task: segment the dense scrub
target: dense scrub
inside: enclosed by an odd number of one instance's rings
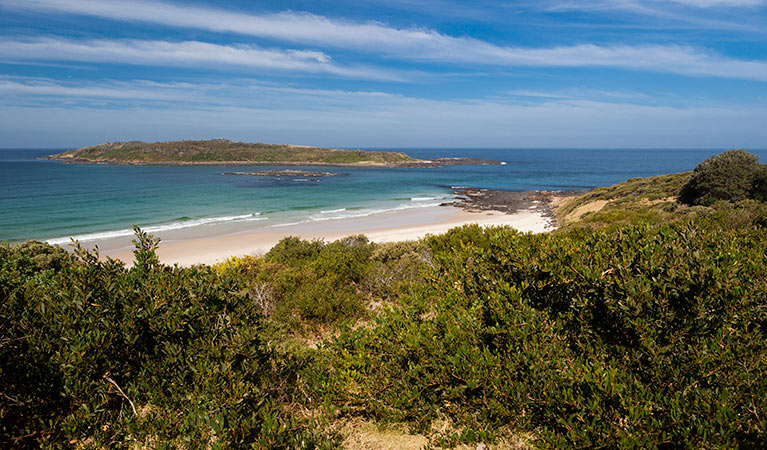
[[[236,282],[204,266],[187,269],[159,265],[153,250],[156,242],[141,232],[137,240],[136,265],[129,270],[113,260],[101,261],[95,255],[78,248],[76,261],[62,250],[38,243],[0,247],[0,394],[0,446],[17,448],[58,447],[93,448],[252,448],[334,448],[334,440],[318,431],[317,425],[290,414],[290,405],[307,402],[296,377],[308,361],[280,352],[264,332],[264,316],[252,306],[249,298],[236,293]]]
[[[279,338],[365,317],[371,305],[394,301],[417,279],[424,264],[424,246],[415,242],[375,245],[361,235],[329,243],[286,238],[263,258],[235,258],[216,267],[177,268],[160,265],[154,250],[158,242],[138,229],[135,267],[129,268],[78,248],[72,256],[61,248],[35,242],[0,247],[0,446],[19,448],[50,447],[104,448],[121,447],[251,448],[335,448],[339,444],[333,433],[322,432],[321,418],[310,419],[307,408],[313,405],[306,383],[315,373],[310,353],[285,350]]]
[[[639,225],[595,232],[579,230],[547,235],[522,235],[508,229],[461,228],[430,240],[436,266],[420,289],[403,298],[402,306],[380,315],[375,326],[345,333],[331,345],[330,365],[335,382],[332,399],[352,413],[363,412],[382,420],[410,422],[417,430],[427,430],[433,420],[445,417],[464,426],[460,433],[442,437],[444,443],[491,438],[510,429],[537,432],[539,445],[546,447],[607,447],[762,448],[767,444],[767,340],[767,286],[764,229],[723,232],[689,223],[672,226]]]

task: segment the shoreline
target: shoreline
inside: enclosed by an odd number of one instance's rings
[[[254,228],[243,231],[189,236],[182,232],[154,234],[161,239],[157,253],[164,264],[187,266],[198,264],[216,264],[234,256],[254,255],[260,257],[285,237],[294,236],[307,240],[320,239],[332,241],[348,236],[362,234],[377,243],[413,240],[419,239],[431,234],[441,234],[452,228],[469,224],[477,224],[481,226],[510,226],[522,232],[541,233],[555,229],[553,222],[542,210],[522,209],[512,213],[493,211],[469,211],[456,205],[427,207],[410,210],[385,212],[357,218],[329,219],[322,221]],[[131,236],[86,242],[84,246],[91,248],[98,245],[101,258],[111,257],[130,264],[133,260]],[[211,226],[210,231],[221,228]]]

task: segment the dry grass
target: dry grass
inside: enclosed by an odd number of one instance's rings
[[[422,434],[413,434],[409,432],[404,424],[380,426],[371,421],[356,418],[337,421],[332,427],[333,431],[343,436],[343,447],[352,450],[418,450],[428,448],[439,448],[430,443],[430,437]],[[477,449],[494,450],[523,450],[533,448],[533,437],[529,434],[520,434],[504,438],[492,444],[464,444],[453,448],[459,450],[473,450]],[[431,434],[435,436],[448,434],[456,431],[454,425],[448,421],[437,421],[432,427]]]
[[[574,222],[580,220],[585,214],[590,213],[597,212],[603,209],[610,201],[604,200],[596,200],[578,206],[566,215],[560,219],[563,224],[568,223]]]

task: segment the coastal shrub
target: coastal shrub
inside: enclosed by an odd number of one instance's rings
[[[327,244],[321,241],[305,241],[292,237],[283,239],[265,256],[264,261],[275,269],[271,274],[266,270],[254,278],[254,282],[267,283],[276,295],[275,318],[292,326],[328,324],[360,317],[365,311],[363,298],[357,287],[364,276],[372,247],[365,237],[355,236]]]
[[[405,243],[373,244],[364,236],[351,236],[329,243],[318,241],[304,241],[294,237],[284,238],[262,258],[248,256],[230,259],[216,266],[217,273],[235,278],[241,290],[277,323],[288,325],[289,330],[315,329],[345,321],[354,321],[365,316],[372,305],[393,301],[407,290],[412,283],[420,279],[420,271],[429,257],[424,246],[415,242]]]
[[[77,246],[75,261],[60,249],[37,243],[0,247],[0,284],[3,294],[0,312],[0,446],[11,448],[179,448],[336,448],[335,439],[318,431],[318,425],[292,415],[290,405],[306,402],[299,375],[309,361],[277,350],[264,330],[264,318],[248,296],[239,294],[236,280],[203,266],[189,268],[169,267],[157,263],[154,251],[156,240],[137,229],[136,263],[131,269]]]
[[[767,381],[763,375],[767,369],[767,280],[765,273],[767,242],[763,233],[740,229],[723,231],[689,222],[666,226],[638,225],[591,231],[582,228],[548,235],[523,235],[508,229],[484,230],[476,245],[466,238],[479,232],[470,226],[430,239],[435,264],[425,283],[403,298],[401,307],[382,312],[372,326],[344,332],[327,350],[327,398],[351,415],[361,411],[380,420],[409,423],[418,431],[428,431],[434,421],[445,417],[461,426],[450,442],[474,442],[491,439],[507,428],[536,434],[539,446],[562,448],[612,447],[617,448],[762,448],[767,446]]]
[[[399,242],[376,244],[370,257],[370,267],[361,285],[361,289],[367,297],[382,303],[392,303],[397,301],[400,296],[407,294],[413,284],[422,280],[422,272],[431,262],[431,253],[421,241],[405,241]]]
[[[744,150],[730,150],[707,159],[697,165],[693,173],[681,190],[678,198],[680,202],[689,205],[710,205],[719,200],[738,201],[754,197],[754,183],[763,171],[758,162],[758,157]],[[761,174],[758,179],[762,180]]]
[[[227,258],[224,262],[216,264],[213,267],[216,272],[221,276],[236,276],[238,277],[244,275],[253,270],[254,267],[257,267],[262,258],[254,256],[247,255],[245,256],[235,256]]]
[[[302,263],[317,256],[325,244],[320,240],[305,241],[297,237],[291,236],[283,239],[279,242],[265,255],[264,259],[271,262],[289,265],[294,265]]]

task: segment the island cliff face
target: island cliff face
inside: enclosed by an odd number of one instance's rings
[[[445,165],[480,164],[501,164],[500,162],[467,158],[444,158],[432,160],[418,160],[400,152],[369,151],[255,143],[235,142],[223,139],[199,141],[182,141],[147,143],[138,141],[110,143],[86,147],[40,158],[75,163],[128,165],[314,165],[362,167],[437,167]]]

